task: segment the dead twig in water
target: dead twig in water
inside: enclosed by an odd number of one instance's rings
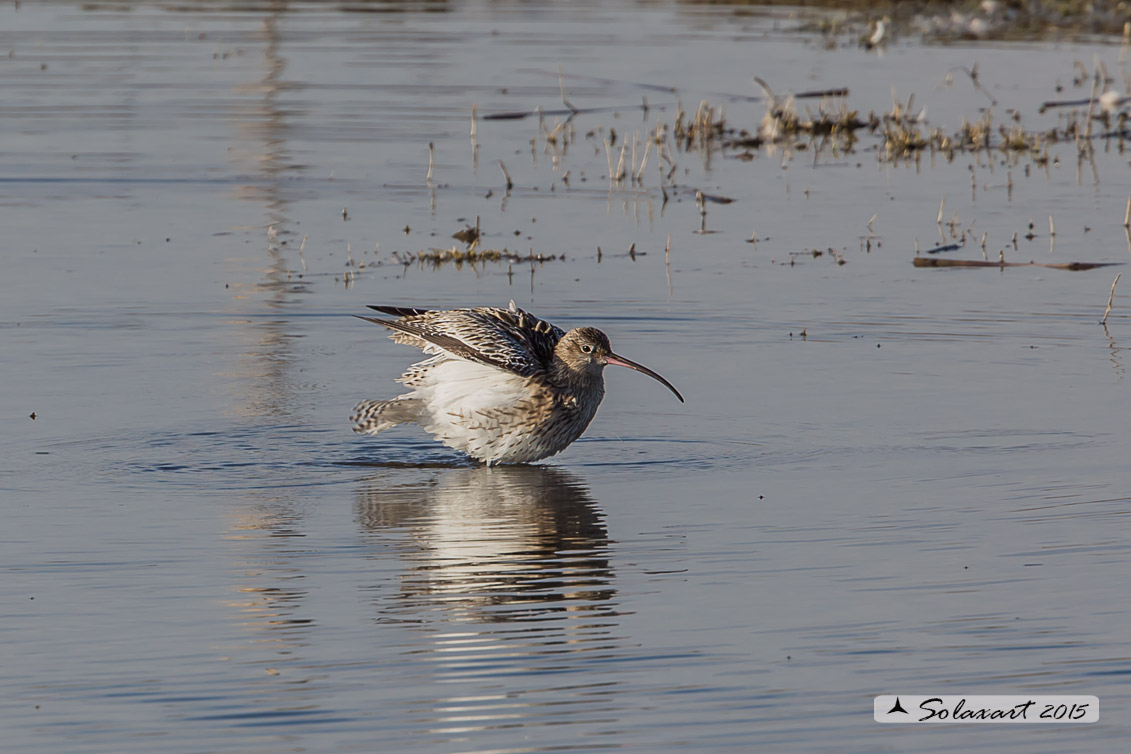
[[[1089,105],[1086,118],[1083,140],[1077,139],[1077,148],[1080,153],[1084,154],[1086,149],[1089,154],[1093,148],[1090,140],[1092,132],[1093,116],[1097,100],[1098,88],[1100,83],[1098,70],[1096,74],[1093,78],[1091,94],[1089,98]]]
[[[477,214],[476,223],[474,227],[465,224],[465,228],[461,229],[451,236],[453,238],[466,244],[469,251],[473,250],[478,243],[481,237],[481,219]]]
[[[506,190],[509,191],[513,188],[514,184],[502,160],[500,158],[499,163],[500,167],[506,181]]]
[[[940,258],[914,257],[913,262],[914,266],[922,268],[930,267],[967,268],[992,268],[999,269],[1007,267],[1038,267],[1050,269],[1073,271],[1081,271],[1124,264],[1117,262],[1102,262],[1094,263],[1080,262],[1058,263],[1042,263],[1030,262],[1024,263],[999,261],[995,262],[978,260],[959,260]]]
[[[975,88],[986,96],[990,101],[992,107],[998,105],[996,98],[980,83],[978,71],[978,64],[976,63],[969,69],[961,68],[970,78]]]
[[[669,295],[669,299],[673,294],[673,289],[670,262],[671,240],[671,236],[670,232],[667,236],[667,241],[665,249],[665,268]]]
[[[564,80],[561,66],[559,64],[558,71],[559,84],[562,103],[570,110],[572,114],[576,114],[581,111],[571,103],[570,103],[566,97],[564,86]]]
[[[792,96],[796,99],[806,99],[832,97],[847,97],[849,93],[849,87],[840,87],[829,89],[794,93]]]
[[[1122,273],[1118,273],[1113,281],[1109,297],[1103,318],[1101,324],[1105,326],[1109,315],[1112,309],[1115,291]]]
[[[471,109],[471,116],[470,139],[472,149],[473,163],[473,167],[477,172],[478,166],[478,160],[479,146],[477,140],[477,132],[478,110],[477,105],[473,105]]]

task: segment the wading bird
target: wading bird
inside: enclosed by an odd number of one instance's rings
[[[488,465],[538,461],[563,450],[581,435],[595,415],[604,395],[603,369],[608,365],[624,366],[648,375],[668,387],[680,401],[684,400],[674,386],[656,372],[612,352],[607,335],[592,327],[581,327],[567,332],[516,307],[513,300],[508,308],[481,307],[449,310],[434,310],[378,306],[368,307],[398,319],[359,317],[393,330],[391,340],[419,348],[430,357],[409,367],[398,380],[413,390],[389,400],[368,400],[358,403],[350,418],[356,433],[376,434],[399,424],[416,423],[444,444]]]

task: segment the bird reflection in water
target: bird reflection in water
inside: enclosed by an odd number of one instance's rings
[[[613,577],[608,554],[609,541],[602,514],[580,478],[561,469],[539,466],[454,468],[417,483],[391,488],[389,476],[372,477],[357,491],[358,518],[365,529],[381,537],[395,536],[406,566],[394,597],[381,590],[378,599],[381,620],[433,623],[496,623],[576,619],[576,625],[554,628],[560,642],[562,632],[601,630],[590,619],[615,615]]]
[[[575,686],[575,674],[583,668],[605,671],[613,659],[626,653],[610,562],[610,546],[603,515],[581,479],[557,468],[534,466],[455,468],[425,475],[415,483],[391,488],[391,477],[370,478],[356,493],[360,523],[380,544],[371,557],[382,566],[394,552],[399,564],[393,575],[373,587],[381,645],[399,647],[408,671],[401,677],[404,713],[420,721],[420,733],[464,743],[466,735],[556,720],[609,718],[621,678],[607,671]],[[421,673],[432,682],[420,683]]]

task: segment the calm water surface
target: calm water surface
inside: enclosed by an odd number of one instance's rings
[[[1097,135],[1090,160],[1070,141],[1050,146],[1048,162],[992,150],[892,163],[879,158],[879,137],[862,131],[856,144],[682,149],[650,153],[639,179],[610,187],[609,164],[641,165],[646,134],[709,101],[733,127],[755,130],[766,109],[755,74],[781,93],[848,87],[847,108],[884,113],[913,94],[927,124],[953,134],[995,102],[993,133],[1015,113],[1032,133],[1065,126],[1068,108],[1039,112],[1042,101],[1089,97],[1088,70],[1103,62],[1117,87],[1130,70],[1115,41],[930,46],[904,36],[879,53],[797,31],[804,17],[717,5],[504,3],[361,5],[365,11],[289,3],[80,5],[65,2],[0,7],[0,179],[1,527],[0,722],[7,752],[190,752],[897,751],[1110,752],[1127,741],[1131,670],[1131,481],[1127,409],[1131,298],[1118,288],[1106,329],[1099,325],[1117,267],[1075,273],[1039,267],[950,271],[913,268],[914,255],[966,231],[968,244],[948,257],[990,260],[1128,262],[1123,220],[1131,179],[1121,141]],[[682,406],[660,385],[627,370],[610,370],[606,402],[586,437],[541,467],[481,469],[410,429],[359,439],[345,419],[357,399],[389,395],[414,354],[352,316],[371,303],[452,306],[512,300],[563,326],[599,325],[621,353],[659,370],[689,398]],[[879,693],[1097,694],[1102,722],[1088,726],[877,726],[870,713]],[[437,266],[403,262],[480,218],[484,247],[565,259]],[[732,199],[699,213],[694,192]],[[961,71],[977,62],[984,93]],[[561,93],[581,112],[567,122]]]

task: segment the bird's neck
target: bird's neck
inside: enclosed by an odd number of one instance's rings
[[[571,394],[578,396],[602,396],[604,391],[603,375],[601,370],[578,369],[572,367],[561,358],[555,357],[553,363],[551,373],[551,380],[555,385]]]

